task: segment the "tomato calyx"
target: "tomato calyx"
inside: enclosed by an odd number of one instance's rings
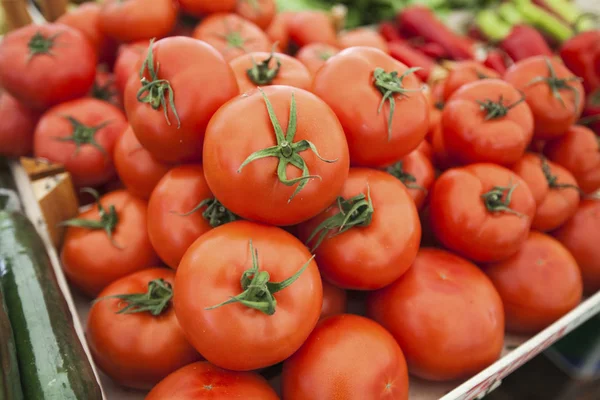
[[[226,42],[228,47],[242,50],[246,51],[245,50],[244,46],[247,40],[242,34],[240,30],[232,30],[226,18],[223,20],[225,27],[225,33],[221,34],[215,33],[214,35]]]
[[[378,109],[378,114],[380,114],[386,101],[388,101],[390,105],[390,112],[388,118],[388,141],[391,141],[392,131],[392,125],[396,102],[394,96],[399,95],[402,97],[408,97],[407,93],[412,92],[418,92],[423,90],[421,89],[408,89],[403,86],[403,79],[408,75],[420,70],[422,68],[417,67],[413,68],[410,68],[400,75],[399,75],[397,71],[387,72],[381,68],[376,68],[373,73],[375,87],[380,91],[383,96]]]
[[[482,72],[476,68],[473,68],[474,71],[477,77],[477,79],[482,80],[486,79],[490,79],[491,77]]]
[[[172,285],[162,279],[151,280],[148,284],[148,290],[144,293],[122,294],[102,297],[94,301],[94,304],[101,301],[109,299],[118,299],[127,304],[115,314],[130,314],[148,312],[153,316],[159,316],[170,306],[173,295]]]
[[[278,75],[282,65],[280,59],[274,55],[274,48],[270,54],[271,55],[260,63],[258,65],[252,56],[252,60],[253,66],[246,71],[248,77],[254,84],[259,85],[269,85]],[[273,59],[276,61],[276,66],[272,68],[269,65]]]
[[[566,78],[558,78],[554,68],[548,58],[545,58],[545,62],[548,70],[548,76],[538,76],[532,79],[527,85],[527,87],[535,85],[539,83],[544,83],[548,85],[552,93],[553,97],[557,99],[565,108],[566,105],[560,92],[562,90],[569,90],[573,92],[575,97],[574,105],[575,111],[577,111],[581,100],[579,93],[576,88],[570,85],[570,82],[582,82],[581,78],[574,76]]]
[[[482,198],[487,210],[493,213],[504,212],[512,214],[521,217],[525,216],[509,207],[514,190],[518,187],[518,183],[516,184],[509,183],[509,186],[504,187],[500,186],[495,186],[489,191],[481,195]]]
[[[321,161],[328,163],[333,163],[338,159],[328,160],[321,157],[315,145],[311,142],[307,140],[303,140],[296,142],[293,141],[297,130],[297,118],[296,103],[294,93],[292,93],[288,125],[285,135],[274,111],[271,103],[262,89],[259,88],[265,103],[270,120],[276,135],[277,145],[254,152],[242,163],[236,172],[240,173],[244,167],[250,163],[259,159],[270,157],[275,157],[279,159],[277,171],[278,178],[280,182],[287,186],[293,186],[298,184],[294,192],[288,200],[288,203],[304,188],[310,179],[323,179],[318,175],[310,175],[308,166],[299,153],[310,149]],[[288,163],[302,171],[302,176],[297,178],[287,179],[287,167]]]
[[[540,155],[541,164],[541,168],[546,179],[549,187],[552,189],[563,189],[568,188],[575,189],[578,193],[582,193],[581,189],[577,186],[572,184],[566,184],[558,183],[558,177],[555,175],[553,175],[548,162],[546,158],[542,155]]]
[[[95,134],[112,122],[107,121],[95,126],[89,126],[85,125],[75,118],[71,116],[64,116],[64,118],[68,120],[73,129],[72,135],[67,137],[57,137],[56,140],[63,142],[73,142],[76,146],[75,155],[79,152],[82,145],[89,144],[106,156],[107,155],[106,151],[95,139]]]
[[[362,193],[349,199],[345,199],[340,196],[337,200],[337,204],[338,212],[320,223],[311,234],[306,241],[307,244],[317,237],[316,243],[311,247],[311,252],[315,251],[327,237],[331,238],[341,234],[355,227],[365,227],[371,224],[374,211],[372,200],[370,194],[370,188],[367,184],[367,195]]]
[[[190,211],[182,214],[172,211],[170,212],[184,217],[191,215],[204,207],[207,207],[202,213],[203,218],[208,221],[210,225],[214,228],[239,219],[239,217],[226,208],[220,201],[215,198],[208,198],[203,200]]]
[[[317,51],[316,55],[320,60],[325,61],[329,60],[333,55],[333,53],[325,50],[326,51]]]
[[[117,92],[111,88],[114,83],[114,79],[109,79],[105,84],[101,85],[96,81],[94,82],[91,93],[92,97],[106,102],[115,105],[115,99]]]
[[[37,55],[43,54],[52,55],[52,50],[55,45],[55,40],[60,34],[60,32],[53,35],[47,37],[43,35],[40,31],[37,31],[31,38],[28,43],[29,54],[28,59],[30,59]]]
[[[243,292],[217,305],[205,308],[206,310],[210,310],[221,307],[225,305],[238,302],[250,308],[260,311],[267,315],[273,315],[276,310],[277,301],[272,295],[286,288],[295,282],[309,265],[314,258],[314,255],[291,277],[281,282],[270,282],[270,274],[266,271],[260,271],[258,263],[258,252],[253,246],[252,239],[249,243],[250,252],[252,256],[252,267],[243,272],[240,282]]]
[[[389,173],[401,181],[407,188],[412,189],[421,190],[427,194],[427,189],[420,185],[416,184],[417,180],[413,175],[405,171],[403,165],[403,161],[400,161],[395,164],[391,166],[386,169],[388,173]]]
[[[504,117],[507,115],[509,111],[526,100],[524,94],[520,99],[509,105],[504,104],[504,100],[503,95],[500,95],[498,101],[494,101],[490,99],[480,100],[476,100],[477,104],[480,106],[480,110],[486,112],[485,120],[487,121]]]
[[[156,69],[154,65],[153,50],[154,39],[152,39],[148,48],[148,53],[143,63],[139,73],[141,86],[137,93],[136,97],[139,102],[149,104],[155,110],[159,110],[162,106],[167,123],[170,127],[171,124],[168,113],[168,108],[170,108],[178,123],[177,128],[181,128],[181,122],[176,109],[174,101],[174,91],[169,81],[165,79],[158,79],[158,73],[160,64],[156,62]],[[145,75],[147,71],[149,80]]]

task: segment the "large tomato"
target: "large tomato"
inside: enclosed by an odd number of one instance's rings
[[[145,201],[135,197],[122,189],[104,195],[93,208],[78,215],[76,219],[65,221],[64,224],[68,226],[65,236],[61,256],[64,271],[67,277],[75,287],[87,295],[94,297],[103,289],[116,280],[132,273],[158,264],[158,259],[148,238],[146,221],[147,205]]]
[[[435,171],[429,155],[430,148],[427,142],[423,141],[421,145],[395,164],[387,168],[387,171],[401,181],[406,187],[409,193],[414,201],[418,211],[424,206],[427,195],[435,180]]]
[[[238,94],[239,90],[232,70],[216,50],[204,42],[184,37],[170,37],[159,41],[151,45],[146,56],[138,66],[142,66],[141,79],[130,79],[125,90],[125,107],[131,127],[142,145],[156,158],[168,162],[177,162],[201,159],[205,128],[214,112],[225,102]]]
[[[376,48],[386,53],[389,53],[389,49],[385,38],[375,30],[368,28],[357,28],[352,30],[341,32],[338,38],[339,46],[343,49],[351,47],[363,46]]]
[[[443,100],[446,101],[450,98],[453,93],[463,86],[469,83],[485,79],[495,79],[500,78],[499,74],[495,71],[482,65],[481,63],[473,61],[460,61],[451,65],[449,72],[444,82],[443,89]]]
[[[281,12],[276,14],[268,28],[265,31],[272,43],[278,43],[278,46],[281,51],[286,51],[288,48],[290,39],[289,34],[289,23],[295,14],[294,12]]]
[[[200,356],[186,339],[177,319],[172,305],[174,272],[163,268],[153,268],[134,273],[115,281],[102,291],[90,310],[87,323],[86,338],[95,361],[104,372],[121,385],[132,388],[146,390],[150,389],[169,374],[184,366],[200,359]]]
[[[84,35],[77,30],[68,26],[59,24],[31,24],[5,35],[0,44],[0,86],[29,107],[42,110],[57,104],[86,95],[93,85],[96,69],[96,57],[94,49]]]
[[[402,351],[390,333],[378,324],[366,318],[355,315],[346,314],[327,318],[320,322],[300,349],[290,358],[284,362],[282,380],[282,397],[287,400],[326,399],[355,399],[366,400],[385,399],[408,400],[408,376],[406,362]]]
[[[534,138],[545,139],[554,138],[563,135],[571,125],[575,123],[581,114],[585,102],[584,91],[579,78],[575,76],[559,61],[542,56],[536,56],[518,62],[508,69],[503,78],[525,94],[527,103],[531,109],[535,122]]]
[[[473,164],[466,167],[451,169],[442,174],[434,184],[430,199],[430,220],[436,236],[447,248],[475,261],[488,262],[499,261],[516,253],[527,237],[536,209],[535,199],[527,184],[517,175],[508,169],[492,164]]]
[[[302,345],[318,321],[322,304],[322,285],[317,265],[304,245],[290,234],[279,228],[242,221],[238,221],[223,225],[206,233],[193,243],[184,256],[178,268],[176,276],[175,309],[181,325],[189,340],[206,359],[216,365],[233,370],[249,370],[263,368],[285,360]]]
[[[348,149],[342,127],[332,110],[320,99],[307,91],[286,86],[269,86],[262,90],[256,90],[234,99],[221,108],[213,117],[207,130],[203,157],[205,173],[208,184],[214,194],[229,210],[242,217],[276,225],[292,225],[313,217],[332,203],[340,192],[348,173],[349,165]]]
[[[214,13],[233,12],[236,7],[238,0],[217,0],[219,1],[211,0],[178,0],[181,10],[186,13],[198,17],[202,17]]]
[[[313,43],[301,48],[296,55],[296,58],[303,63],[312,75],[315,75],[320,68],[325,64],[328,59],[339,52],[338,48],[330,45],[319,43]]]
[[[352,165],[375,167],[382,167],[398,161],[417,147],[424,138],[428,129],[429,106],[425,97],[421,91],[421,84],[408,67],[379,50],[365,47],[357,47],[344,50],[329,59],[314,77],[313,92],[330,105],[342,123],[349,145]]]
[[[343,289],[339,288],[324,280],[322,281],[323,291],[323,302],[321,310],[320,319],[335,315],[342,314],[346,312],[348,300],[347,299],[347,292]]]
[[[63,164],[70,173],[74,184],[79,187],[88,186],[97,186],[108,182],[115,174],[113,162],[113,152],[116,141],[127,126],[125,115],[116,107],[108,103],[92,98],[84,98],[63,103],[48,110],[41,118],[36,128],[34,136],[34,157],[44,158],[56,163]]]
[[[235,12],[244,18],[252,22],[262,29],[267,29],[273,20],[277,10],[276,0],[238,0]]]
[[[581,300],[583,287],[580,272],[575,260],[568,250],[556,240],[549,236],[538,232],[532,231],[520,250],[514,255],[506,260],[486,267],[485,271],[492,281],[499,293],[504,305],[506,321],[506,327],[509,332],[534,334],[545,328],[578,305]]]
[[[147,39],[140,41],[121,45],[118,50],[114,68],[115,83],[120,96],[123,97],[127,83],[132,76],[139,76],[138,62],[143,55],[147,54],[148,47],[150,43]]]
[[[287,23],[287,25],[290,39],[300,48],[306,45],[314,43],[320,43],[337,46],[338,42],[336,28],[334,21],[331,15],[323,11],[303,11],[292,14]]]
[[[446,251],[434,249],[422,249],[408,272],[391,285],[370,295],[368,302],[368,315],[383,325],[396,339],[404,352],[411,374],[430,380],[441,381],[467,378],[483,369],[497,360],[503,347],[504,331],[504,313],[501,299],[488,278],[475,265]]]
[[[410,266],[418,251],[421,234],[421,228],[417,211],[411,196],[400,181],[388,173],[374,169],[352,168],[338,200],[323,213],[301,225],[298,230],[299,237],[310,246],[317,259],[323,277],[338,287],[349,289],[368,290],[378,289],[391,283],[401,276]]]
[[[34,132],[40,114],[28,108],[14,98],[14,97],[0,89],[0,129],[0,155],[11,157],[27,156],[31,153],[33,146],[33,140]]]

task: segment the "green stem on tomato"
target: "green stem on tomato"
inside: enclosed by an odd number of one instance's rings
[[[485,119],[486,121],[499,118],[505,117],[509,111],[526,100],[524,94],[520,99],[513,103],[508,105],[504,103],[504,99],[502,95],[500,95],[498,100],[494,101],[490,99],[483,100],[476,100],[477,104],[480,106],[480,110],[486,112]]]
[[[162,279],[156,279],[148,283],[148,290],[143,293],[122,294],[102,297],[95,300],[94,304],[101,301],[109,299],[119,299],[127,305],[116,312],[118,314],[129,314],[147,312],[154,316],[159,316],[170,306],[173,295],[173,290],[171,285]]]
[[[577,82],[583,80],[575,75],[567,78],[558,78],[550,60],[546,56],[545,61],[548,71],[548,76],[538,76],[532,79],[527,85],[527,87],[541,83],[548,85],[554,98],[556,98],[565,108],[566,105],[560,92],[562,90],[568,90],[573,92],[575,98],[574,101],[574,108],[577,112],[581,100],[577,89],[571,85],[571,82]]]
[[[549,164],[546,158],[542,155],[540,155],[541,164],[541,168],[549,187],[552,189],[563,189],[568,188],[575,189],[578,193],[583,194],[580,188],[577,185],[559,183],[557,175],[553,175]]]
[[[565,41],[571,38],[574,34],[573,30],[559,19],[542,8],[535,5],[529,0],[512,0],[521,15],[526,22],[542,30],[555,39],[561,42]]]
[[[478,28],[484,35],[488,39],[493,42],[500,42],[510,34],[512,27],[510,24],[504,21],[492,10],[483,10],[478,13],[475,18],[475,22]]]
[[[202,217],[214,228],[239,219],[239,217],[233,213],[220,203],[220,201],[215,198],[208,198],[203,200],[191,210],[185,213],[178,213],[172,210],[171,213],[184,217],[191,215],[200,210],[201,208],[206,207],[206,208],[202,213]]]
[[[510,207],[513,192],[517,188],[518,184],[509,183],[509,186],[504,187],[500,186],[495,186],[489,191],[481,195],[481,197],[488,211],[493,213],[504,212],[521,217],[524,216]]]

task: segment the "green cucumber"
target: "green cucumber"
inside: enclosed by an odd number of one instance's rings
[[[16,349],[13,333],[4,299],[0,285],[0,400],[23,400],[23,393],[22,393],[17,360]]]

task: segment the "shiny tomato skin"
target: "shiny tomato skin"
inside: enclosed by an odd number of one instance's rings
[[[65,274],[73,285],[87,296],[95,297],[98,293],[111,283],[122,277],[158,264],[158,259],[151,245],[147,232],[147,205],[145,201],[135,197],[123,190],[117,190],[101,197],[100,202],[108,212],[109,205],[114,205],[118,216],[118,222],[113,233],[113,243],[109,238],[106,232],[101,229],[95,230],[76,227],[68,227],[65,234],[64,242],[61,252],[61,258]],[[76,218],[99,221],[100,216],[96,206],[80,214]]]
[[[403,164],[403,168],[405,172],[413,176],[417,182],[407,183],[407,189],[415,204],[418,210],[422,209],[428,194],[435,180],[435,172],[434,167],[428,155],[428,149],[421,150],[421,147],[428,144],[424,140],[421,145],[406,156],[401,160]]]
[[[197,362],[186,366],[171,374],[157,385],[147,396],[144,400],[164,400],[168,399],[187,400],[231,399],[250,400],[279,400],[278,396],[263,377],[254,372],[237,372],[225,370],[206,362]]]
[[[323,293],[323,303],[322,305],[320,319],[323,319],[334,315],[343,314],[346,312],[348,300],[346,291],[331,284],[324,280],[322,281]]]
[[[410,266],[416,255],[420,244],[421,228],[418,213],[410,194],[398,179],[383,171],[361,168],[352,168],[340,196],[345,199],[349,199],[360,194],[370,195],[374,210],[370,224],[365,227],[355,227],[341,234],[326,237],[314,252],[322,275],[325,279],[337,286],[345,289],[370,290],[378,289],[391,283],[401,276]],[[323,220],[339,212],[335,202],[332,206],[316,217],[299,226],[298,235],[304,243]],[[311,247],[315,244],[314,240],[309,243]]]
[[[235,12],[244,18],[254,23],[260,28],[264,30],[267,29],[273,20],[277,11],[277,6],[275,0],[242,0],[237,2]]]
[[[473,61],[459,61],[452,65],[446,78],[443,87],[443,100],[447,101],[451,96],[455,92],[463,86],[469,83],[478,81],[484,79],[498,79],[500,78],[499,74],[495,71],[482,65],[481,63]]]
[[[313,77],[317,72],[326,62],[330,58],[341,51],[338,48],[330,45],[319,43],[314,43],[302,47],[298,52],[295,57],[304,64]]]
[[[568,250],[557,241],[551,237],[533,230],[522,247],[516,254],[504,261],[486,266],[484,270],[498,291],[503,301],[506,320],[506,328],[508,332],[516,333],[533,334],[542,330],[576,307],[581,300],[583,288],[581,275],[575,260]]]
[[[6,34],[0,44],[0,86],[28,107],[39,110],[44,110],[54,105],[83,96],[88,93],[94,82],[96,69],[96,57],[94,49],[84,35],[77,30],[68,26],[60,24],[47,24],[41,25],[31,24]],[[38,33],[47,39],[54,36],[51,54],[45,53],[31,54],[28,47],[28,42]]]
[[[74,185],[78,187],[91,186],[96,186],[106,183],[114,176],[115,172],[113,161],[113,154],[115,143],[127,126],[125,115],[116,107],[106,102],[91,98],[83,98],[63,103],[48,110],[41,117],[34,133],[34,153],[35,157],[47,159],[52,162],[62,164],[71,175]],[[75,129],[66,117],[72,117],[87,127],[96,127],[106,124],[94,133],[94,140],[102,150],[90,143],[82,144],[78,150],[75,142],[63,139],[74,135]]]
[[[302,11],[294,13],[290,18],[287,25],[290,38],[300,48],[306,45],[314,43],[322,43],[334,46],[338,46],[338,41],[337,34],[333,20],[327,12],[312,10],[310,11]]]
[[[274,53],[274,57],[269,64],[271,68],[275,68],[277,64],[277,59],[281,63],[281,67],[277,75],[270,84],[262,85],[258,85],[251,80],[248,75],[248,70],[253,67],[253,61],[259,64],[270,57],[271,53],[263,52],[254,52],[237,57],[229,63],[236,77],[240,92],[244,93],[259,86],[263,87],[269,85],[283,85],[295,87],[306,90],[309,90],[312,83],[312,77],[308,70],[301,62],[290,56],[280,53]]]
[[[499,261],[515,254],[527,237],[536,209],[535,200],[526,183],[517,175],[508,169],[492,164],[473,164],[465,167],[450,169],[442,174],[435,182],[430,197],[431,224],[436,236],[447,248],[471,260],[483,262]],[[482,198],[483,194],[488,192],[494,187],[506,187],[516,184],[509,206],[516,214],[503,211],[494,212],[488,211]]]
[[[188,342],[178,322],[172,304],[158,316],[153,316],[150,312],[118,314],[128,303],[110,296],[146,293],[150,282],[154,280],[161,279],[172,286],[175,279],[174,272],[163,268],[152,268],[130,274],[112,283],[99,294],[98,298],[106,298],[93,304],[88,315],[86,337],[95,362],[108,375],[119,384],[131,388],[148,390],[171,373],[202,358]]]
[[[216,110],[227,101],[238,94],[239,90],[232,70],[216,50],[204,42],[184,37],[170,37],[155,42],[152,47],[154,62],[161,65],[157,77],[169,81],[174,97],[174,105],[181,122],[179,127],[176,117],[168,103],[168,121],[162,108],[154,110],[151,105],[138,101],[138,93],[141,87],[140,79],[129,79],[125,92],[125,107],[128,119],[140,143],[157,159],[167,162],[179,162],[200,160],[202,153],[204,134],[209,121]],[[139,67],[144,56],[137,62]]]
[[[138,62],[142,56],[146,55],[149,44],[148,40],[139,41],[120,45],[118,49],[117,56],[114,67],[115,83],[121,97],[123,97],[128,80],[133,76],[136,76],[139,80],[139,75]]]
[[[141,145],[130,127],[129,126],[116,142],[114,152],[114,161],[116,170],[120,179],[130,193],[145,200],[149,199],[151,192],[160,180],[169,170],[170,166],[162,163],[157,160],[145,149]]]
[[[340,192],[348,173],[349,159],[346,141],[342,127],[332,110],[320,99],[307,91],[285,86],[267,86],[263,90],[272,105],[280,125],[287,128],[292,95],[293,93],[297,107],[297,128],[294,142],[309,140],[315,145],[322,158],[338,161],[330,163],[321,160],[310,150],[298,153],[305,161],[310,174],[322,177],[313,179],[290,201],[297,185],[287,186],[281,183],[277,175],[278,158],[272,157],[257,160],[248,164],[238,173],[239,168],[248,156],[259,150],[274,146],[276,142],[275,132],[269,119],[264,99],[258,90],[249,92],[232,100],[218,110],[211,120],[206,135],[203,158],[206,178],[211,190],[224,206],[241,217],[275,225],[293,225],[313,217],[331,204]],[[289,179],[299,177],[303,174],[298,168],[287,165],[287,175]]]
[[[232,370],[251,370],[273,365],[286,359],[302,345],[318,321],[322,305],[322,292],[321,279],[317,265],[307,248],[296,238],[279,228],[243,221],[238,221],[223,225],[204,234],[191,245],[179,265],[176,276],[175,308],[179,321],[192,345],[211,363]],[[277,303],[274,315],[268,315],[238,303],[229,304],[210,310],[205,308],[219,304],[242,292],[240,281],[241,275],[253,265],[249,245],[250,239],[258,256],[259,271],[269,272],[271,282],[280,282],[294,275],[308,262],[308,266],[293,284],[274,294]]]
[[[503,78],[525,94],[527,103],[531,109],[534,117],[535,125],[534,138],[549,139],[558,137],[563,135],[571,125],[575,123],[581,114],[585,103],[584,92],[581,82],[575,81],[567,82],[574,90],[559,90],[563,102],[554,97],[548,84],[541,82],[531,84],[532,80],[539,77],[550,77],[545,56],[536,56],[518,62],[509,68]],[[572,78],[575,76],[560,61],[548,59],[555,71],[558,78]]]
[[[376,48],[384,52],[389,54],[389,49],[386,40],[375,30],[368,28],[357,28],[355,29],[341,32],[338,38],[339,46],[343,49],[360,46]]]
[[[235,10],[237,4],[237,0],[221,0],[217,1],[213,0],[179,0],[179,4],[183,12],[198,17],[202,17],[210,14],[232,12]]]
[[[405,354],[410,373],[421,378],[436,381],[445,381],[467,378],[480,371],[497,360],[503,347],[504,331],[504,314],[501,298],[488,278],[473,264],[451,253],[436,249],[421,249],[409,271],[390,286],[372,293],[367,300],[367,315],[383,325],[395,338]]]
[[[313,84],[313,92],[324,100],[334,111],[340,120],[346,134],[350,150],[351,163],[355,166],[382,167],[394,163],[417,147],[424,138],[428,129],[429,108],[425,96],[419,92],[409,92],[404,96],[396,95],[396,107],[392,122],[391,140],[388,140],[388,117],[390,110],[389,101],[384,105],[380,114],[378,110],[383,96],[373,83],[373,73],[376,68],[382,68],[387,72],[397,71],[400,75],[409,68],[376,48],[357,47],[344,50],[329,59],[316,75]],[[410,73],[403,80],[404,86],[411,90],[418,90],[421,86],[420,80]],[[350,86],[346,82],[357,82]]]
[[[391,335],[382,326],[362,316],[347,314],[326,318],[320,322],[300,349],[294,355],[284,362],[282,380],[282,395],[287,400],[312,400],[355,399],[366,400],[385,399],[408,400],[408,376],[406,363],[402,350]]]
[[[32,152],[34,131],[39,117],[39,113],[30,109],[18,101],[12,96],[6,92],[0,91],[0,121],[3,121],[0,125],[0,155],[11,157],[16,157],[27,156]]]

